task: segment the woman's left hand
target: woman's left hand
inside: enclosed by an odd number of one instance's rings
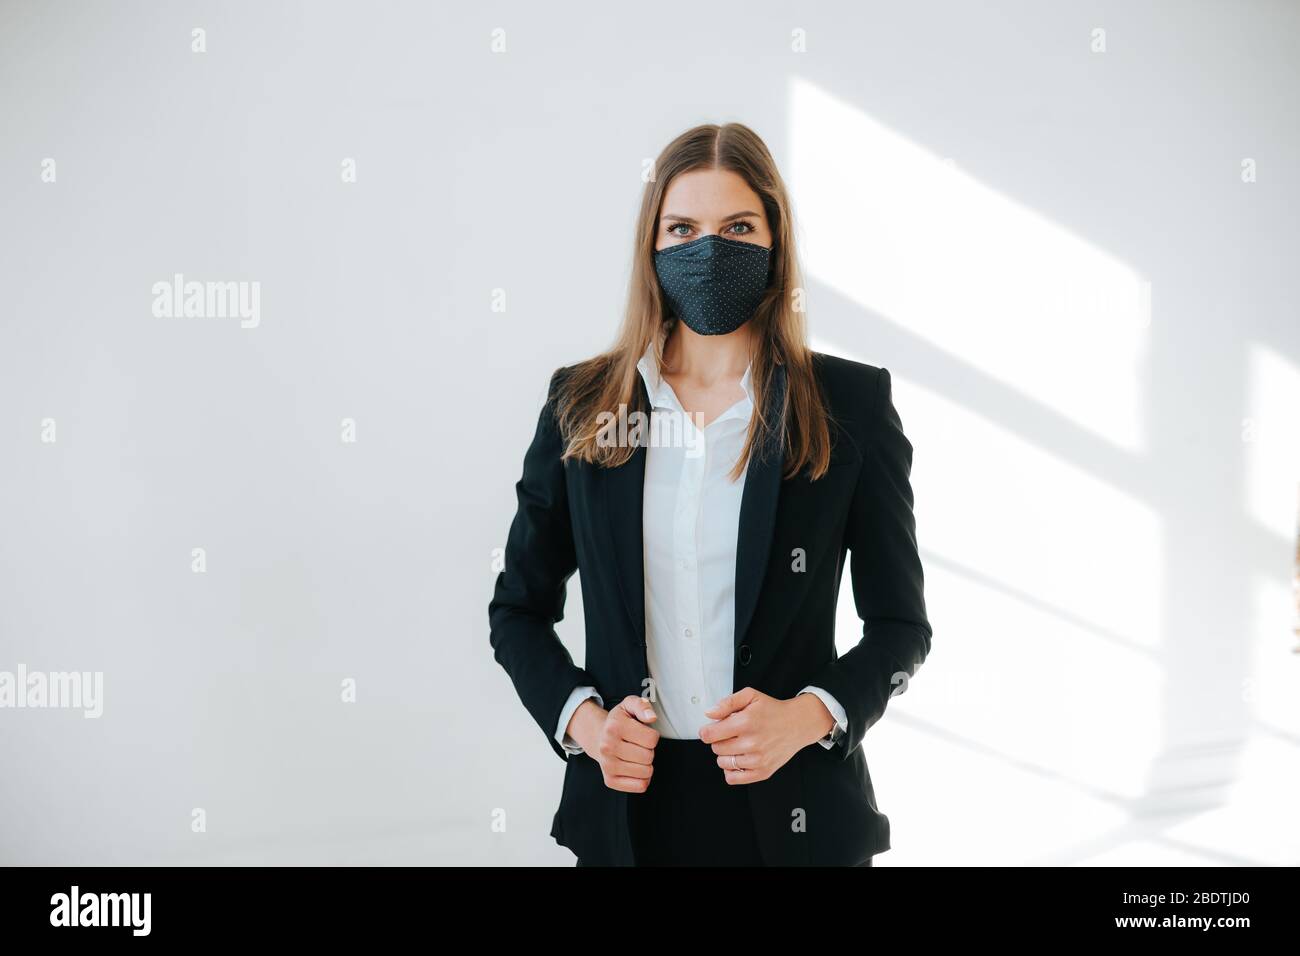
[[[809,693],[787,700],[782,700],[747,687],[723,698],[713,709],[704,712],[715,720],[701,728],[700,739],[711,746],[728,784],[747,784],[767,779],[790,760],[798,751],[823,737],[834,724],[834,718],[816,695]]]

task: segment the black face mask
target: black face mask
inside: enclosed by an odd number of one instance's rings
[[[713,234],[685,243],[657,250],[654,255],[656,271],[660,286],[673,314],[695,333],[703,335],[727,334],[736,330],[752,317],[768,286],[770,262],[770,248]]]

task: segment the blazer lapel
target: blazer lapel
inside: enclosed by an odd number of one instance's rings
[[[613,555],[616,573],[624,604],[633,625],[632,635],[638,647],[645,642],[645,606],[643,516],[643,502],[645,467],[647,451],[644,435],[629,460],[618,467],[600,469],[604,474],[601,483],[603,502],[613,543]],[[644,383],[640,382],[645,408],[650,406]]]
[[[734,643],[738,647],[743,641],[753,617],[769,556],[782,477],[784,422],[781,418],[786,388],[786,370],[784,365],[776,365],[766,403],[768,418],[776,425],[769,434],[769,440],[750,460],[747,469],[739,519],[736,566]]]

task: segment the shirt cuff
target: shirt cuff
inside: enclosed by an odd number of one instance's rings
[[[813,686],[806,686],[799,693],[812,693],[818,697],[831,713],[841,733],[847,732],[847,715],[844,709],[830,693],[821,688]],[[830,749],[835,745],[829,732],[826,736],[816,741],[825,749]]]
[[[587,699],[595,699],[602,708],[604,701],[593,686],[579,686],[572,691],[560,715],[555,739],[568,754],[576,754],[583,753],[582,748],[566,732],[570,720],[574,712]]]

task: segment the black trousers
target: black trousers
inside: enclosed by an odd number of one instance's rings
[[[753,825],[746,785],[729,785],[711,747],[698,739],[677,739],[661,737],[655,748],[653,777],[646,792],[628,796],[628,822],[637,866],[763,866],[763,862]],[[576,866],[588,865],[578,858]],[[871,866],[870,858],[860,865]]]

